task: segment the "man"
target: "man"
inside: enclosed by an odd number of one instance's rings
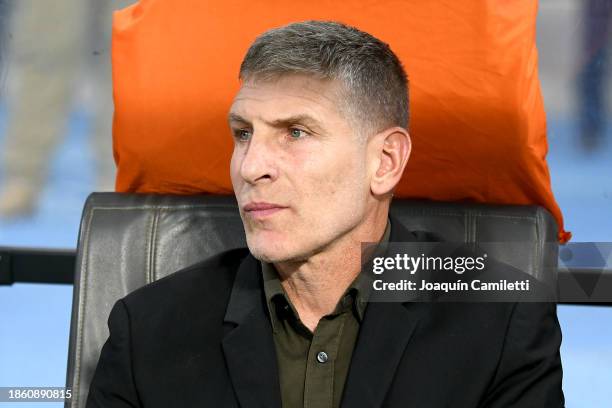
[[[239,71],[242,84],[228,116],[235,143],[230,172],[249,248],[231,251],[202,262],[138,290],[118,301],[109,315],[110,336],[101,354],[88,399],[88,407],[167,406],[256,407],[563,407],[559,350],[560,332],[554,304],[530,303],[367,303],[371,287],[361,272],[361,242],[412,242],[426,238],[408,231],[387,215],[394,188],[402,176],[411,148],[408,126],[407,78],[399,61],[387,45],[368,34],[338,23],[309,21],[265,32],[250,48]]]

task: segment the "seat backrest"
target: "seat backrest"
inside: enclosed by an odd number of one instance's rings
[[[108,337],[107,318],[115,301],[142,286],[225,250],[246,246],[243,227],[234,197],[228,196],[181,196],[105,193],[93,193],[88,198],[83,211],[78,242],[68,360],[67,384],[72,390],[72,399],[65,403],[67,407],[84,407],[101,348]],[[544,265],[556,264],[557,225],[551,215],[541,207],[529,206],[497,206],[442,203],[407,200],[394,200],[391,211],[407,229],[431,232],[441,240],[455,242],[529,242],[533,249],[516,257],[508,250],[492,255],[536,277],[543,273]]]

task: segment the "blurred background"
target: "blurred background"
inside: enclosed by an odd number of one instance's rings
[[[0,246],[14,246],[75,249],[82,207],[90,191],[112,191],[114,183],[111,130],[112,118],[112,88],[110,68],[110,31],[112,10],[124,7],[134,1],[78,0],[0,0]],[[565,217],[566,229],[573,232],[573,242],[612,242],[612,39],[612,0],[540,0],[537,34],[540,76],[547,114],[549,151],[548,159],[554,192]],[[16,284],[0,287],[0,386],[61,386],[65,385],[72,292],[72,285]],[[612,307],[560,305],[558,310],[563,332],[562,357],[564,368],[564,387],[568,408],[611,406],[612,393]],[[46,403],[60,408],[62,403]]]

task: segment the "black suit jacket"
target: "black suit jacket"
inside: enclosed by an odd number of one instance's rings
[[[102,350],[87,402],[87,407],[281,407],[280,391],[274,344],[263,292],[259,262],[244,248],[221,254],[141,288],[121,299],[114,305],[108,321],[110,335]],[[565,404],[561,388],[562,372],[559,352],[561,334],[554,303],[373,303],[368,305],[357,340],[343,394],[342,407],[414,407],[418,408],[457,407],[561,407]],[[413,241],[416,237],[392,219],[391,241]]]

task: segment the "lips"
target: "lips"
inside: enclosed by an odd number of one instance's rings
[[[251,202],[246,204],[243,208],[244,212],[249,215],[255,218],[263,218],[271,215],[278,212],[283,209],[287,208],[287,207],[276,204],[264,202]]]

